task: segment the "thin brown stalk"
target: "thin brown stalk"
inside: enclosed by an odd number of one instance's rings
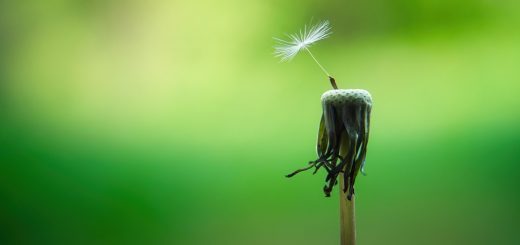
[[[348,192],[344,194],[343,190],[344,186],[343,175],[340,175],[339,181],[341,188],[338,188],[340,193],[340,245],[356,245],[356,234],[355,211],[355,195],[352,195],[351,201],[347,199]]]
[[[352,195],[351,200],[347,200],[348,190],[344,193],[345,187],[344,175],[340,173],[338,181],[340,184],[339,192],[340,206],[340,245],[356,245],[356,234],[355,211],[355,195]],[[340,150],[340,155],[346,156],[348,147],[348,141],[346,135],[342,135],[342,147]]]

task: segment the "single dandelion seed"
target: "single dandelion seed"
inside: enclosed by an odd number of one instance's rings
[[[282,62],[292,60],[300,51],[304,50],[308,52],[311,57],[325,74],[326,74],[335,90],[337,86],[334,78],[330,74],[320,63],[312,53],[309,48],[315,43],[328,37],[332,34],[330,24],[329,26],[329,21],[322,21],[318,23],[309,27],[309,29],[307,25],[297,33],[288,35],[289,40],[285,40],[278,38],[273,38],[277,41],[277,45],[273,48],[275,49],[274,54],[276,57],[280,58]]]

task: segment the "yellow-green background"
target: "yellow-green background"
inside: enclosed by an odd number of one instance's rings
[[[288,180],[282,176],[315,158],[315,138],[321,111],[319,97],[331,85],[306,53],[289,63],[280,63],[272,55],[273,37],[295,32],[311,20],[329,19],[335,33],[311,49],[344,88],[365,88],[373,94],[372,129],[367,161],[368,176],[357,179],[358,244],[519,244],[520,219],[520,4],[516,1],[465,0],[279,1],[206,0],[198,1],[134,0],[86,1],[0,1],[0,244],[339,244],[338,198],[323,198],[324,175],[305,173]]]

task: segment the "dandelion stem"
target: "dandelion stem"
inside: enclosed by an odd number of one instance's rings
[[[355,195],[352,195],[351,200],[348,200],[347,197],[349,191],[344,192],[345,186],[344,175],[340,173],[338,182],[340,183],[339,194],[340,192],[340,245],[356,245],[356,234],[355,211]],[[342,145],[340,151],[340,155],[345,155],[348,150],[348,141],[346,136],[342,135],[341,139],[342,141]]]
[[[347,199],[348,190],[346,194],[343,191],[344,179],[343,181],[344,176],[341,174],[338,176],[340,177],[338,181],[341,185],[339,189],[340,195],[339,200],[340,198],[340,245],[356,245],[356,233],[355,212],[355,195],[352,195],[351,200]]]

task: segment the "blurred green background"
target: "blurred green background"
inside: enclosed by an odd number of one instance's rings
[[[294,32],[311,20],[330,20],[334,34],[312,48],[315,55],[337,79],[340,87],[369,89],[375,99],[367,164],[368,175],[357,180],[358,244],[518,244],[520,224],[520,93],[520,5],[518,1],[460,0],[239,1],[137,0],[81,1],[47,0],[43,1],[0,1],[0,244],[339,244],[338,197],[323,198],[324,172],[313,176],[308,172],[289,180],[282,176],[315,158],[315,139],[321,110],[319,96],[331,86],[308,54],[301,54],[289,63],[280,63],[272,55],[273,37]]]

